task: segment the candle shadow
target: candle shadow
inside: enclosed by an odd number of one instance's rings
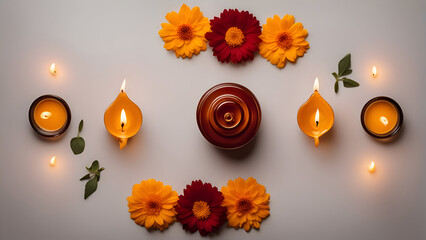
[[[217,152],[226,158],[238,161],[243,161],[247,159],[255,150],[258,144],[258,142],[261,137],[261,131],[259,128],[259,130],[254,138],[251,142],[240,148],[231,150],[218,148],[215,148]]]
[[[119,154],[124,154],[127,156],[131,156],[138,153],[143,143],[144,138],[138,133],[130,138],[128,140],[126,146],[122,149],[120,149],[119,143],[119,139],[111,135],[108,131],[104,131],[104,135],[108,140],[108,147],[112,149],[116,149],[116,151],[121,152],[123,152]],[[129,159],[133,159],[133,157],[129,157]]]
[[[58,136],[54,137],[48,137],[42,136],[37,133],[31,128],[32,134],[35,139],[44,141],[45,142],[52,142],[61,141],[68,133],[68,129],[62,134]]]
[[[403,129],[405,129],[404,125],[402,125],[399,131],[393,136],[389,138],[385,139],[381,139],[375,138],[371,136],[369,137],[371,138],[377,142],[378,142],[385,145],[391,145],[396,143],[400,141],[401,138],[403,138],[405,130]]]
[[[319,138],[319,144],[317,148],[322,150],[322,151],[326,152],[334,150],[334,147],[333,147],[335,140],[336,137],[335,132],[336,124],[334,124],[334,126],[326,133]],[[312,145],[314,145],[314,139],[310,137],[307,138],[309,138]]]
[[[130,138],[129,137],[128,142],[125,148],[128,147],[130,148],[128,149],[133,149],[132,152],[135,151],[139,151],[143,146],[144,148],[144,142],[143,144],[144,139],[144,135],[142,135],[142,129],[140,129],[139,132]],[[123,148],[122,150],[124,150]]]
[[[319,138],[320,140],[320,144],[325,142],[325,144],[328,144],[334,141],[335,137],[334,130],[335,127],[334,127],[329,130],[329,131]]]

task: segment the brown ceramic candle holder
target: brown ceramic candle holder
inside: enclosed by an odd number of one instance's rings
[[[58,96],[54,95],[43,95],[36,99],[31,105],[29,111],[29,121],[32,127],[36,133],[43,137],[50,138],[57,137],[63,134],[68,128],[70,124],[71,120],[71,112],[69,107],[65,100]],[[45,128],[37,123],[36,117],[40,118],[39,115],[35,116],[38,112],[37,108],[45,101],[51,101],[58,105],[63,110],[64,120],[62,125],[56,129],[49,129]],[[49,115],[44,116],[45,120],[53,115],[56,113],[50,113],[48,108],[44,110],[47,110]]]
[[[227,149],[234,149],[242,147],[251,141],[255,136],[260,125],[261,119],[261,111],[259,103],[253,93],[248,89],[241,85],[233,83],[224,83],[215,86],[208,90],[202,97],[199,102],[196,115],[198,126],[203,136],[212,144],[220,148]]]
[[[402,127],[403,121],[403,114],[402,110],[400,106],[396,101],[391,98],[384,96],[380,96],[372,99],[367,102],[364,106],[361,112],[361,123],[364,130],[371,136],[378,140],[385,141],[389,141],[396,137],[400,131]],[[375,131],[376,126],[373,124],[383,124],[383,119],[385,124],[390,124],[393,126],[388,130],[383,132],[379,132]],[[383,104],[387,105],[387,108],[391,108],[391,110],[384,108],[385,107],[376,106],[376,110],[369,110],[378,104]],[[394,118],[393,121],[389,119]],[[394,117],[391,116],[394,115]]]

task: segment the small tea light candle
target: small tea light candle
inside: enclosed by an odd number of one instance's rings
[[[49,164],[50,162],[50,166],[54,167],[56,164],[56,156],[53,156],[50,160]]]
[[[377,75],[377,71],[376,66],[373,66],[372,71],[372,76],[374,79]]]
[[[44,137],[54,137],[59,136],[65,132],[69,126],[71,119],[71,113],[68,104],[61,98],[57,96],[51,95],[43,95],[35,100],[32,104],[29,111],[29,120],[32,127],[38,134]]]
[[[56,71],[56,64],[54,63],[52,63],[49,70],[50,70],[50,73],[54,76],[55,76],[57,72]]]
[[[368,169],[370,173],[374,173],[376,171],[376,167],[374,162],[373,160],[370,164]]]
[[[395,135],[401,128],[403,121],[403,115],[402,110],[396,101],[388,97],[381,96],[372,99],[365,104],[362,110],[361,115],[361,122],[364,129],[368,134],[376,138],[380,139],[384,139],[389,138]]]

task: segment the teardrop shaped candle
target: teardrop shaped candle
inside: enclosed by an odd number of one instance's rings
[[[139,130],[141,126],[143,118],[140,108],[134,103],[130,100],[124,90],[125,86],[125,79],[124,79],[120,93],[111,105],[106,109],[104,116],[104,120],[105,126],[109,133],[115,137],[119,139],[120,149],[124,148],[126,146],[128,138],[134,136]]]
[[[329,104],[322,97],[319,93],[318,88],[318,79],[316,78],[314,86],[314,92],[308,100],[300,107],[298,112],[297,117],[298,124],[301,130],[307,135],[314,138],[316,148],[319,144],[319,137],[329,131],[333,125],[334,121],[334,114],[333,110]]]

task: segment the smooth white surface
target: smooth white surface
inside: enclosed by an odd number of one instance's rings
[[[172,186],[178,193],[191,181],[199,178],[221,188],[230,179],[253,176],[266,187],[271,196],[271,216],[262,223],[260,231],[245,232],[224,227],[214,238],[227,239],[412,239],[426,239],[425,141],[426,117],[425,105],[426,7],[424,1],[228,1],[223,0],[186,1],[192,7],[198,4],[206,17],[213,18],[226,8],[249,10],[264,24],[269,16],[291,14],[308,29],[311,49],[302,58],[280,70],[257,54],[253,62],[239,66],[220,64],[213,55],[210,48],[189,60],[177,59],[172,52],[166,51],[158,34],[167,12],[179,10],[182,1],[0,1],[0,7],[0,124],[1,141],[0,148],[0,239],[201,239],[200,235],[186,233],[177,222],[164,232],[149,232],[129,219],[126,197],[130,195],[133,184],[153,177]],[[203,93],[211,87],[222,82],[240,83],[252,90],[261,104],[263,116],[259,134],[253,143],[242,150],[229,152],[216,149],[204,140],[196,125],[195,113],[198,102]],[[368,136],[361,127],[359,116],[363,106],[370,98],[384,94],[396,100],[404,111],[404,131],[398,140],[389,144],[379,143]],[[41,140],[30,127],[27,114],[31,102],[39,96],[48,93],[56,94],[67,100],[72,112],[72,124],[63,138],[53,142]],[[140,131],[121,152],[116,140],[106,132],[103,122],[104,111],[118,94],[123,77],[127,78],[127,93],[140,107],[145,118]],[[299,107],[311,95],[313,82],[317,75],[320,81],[320,92],[335,110],[335,123],[330,133],[320,139],[319,148],[297,128],[296,115]],[[337,62],[348,52],[352,53],[352,77],[362,85],[354,89],[341,88],[339,94],[334,93],[332,72],[337,70]],[[96,159],[105,167],[97,192],[88,199],[83,201],[84,183],[77,180],[85,174],[84,167]],[[84,154],[74,156],[69,147],[69,140],[76,135],[79,119],[86,121],[82,134],[87,144]],[[54,78],[48,73],[51,62],[56,62],[58,74]],[[374,175],[368,173],[368,165],[373,159],[378,169]],[[48,162],[53,155],[57,156],[57,164],[53,169]],[[377,65],[378,75],[375,79],[370,76],[373,65]]]

